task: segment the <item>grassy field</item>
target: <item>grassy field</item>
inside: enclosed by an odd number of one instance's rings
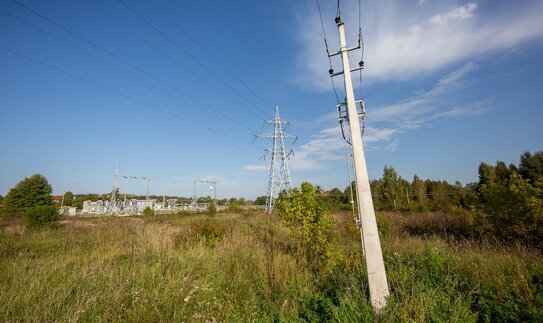
[[[219,213],[215,216],[186,214],[148,217],[65,218],[56,227],[29,231],[20,219],[0,217],[0,321],[240,321],[347,321],[352,322],[375,321],[444,321],[448,322],[485,321],[543,321],[543,258],[540,251],[501,245],[497,242],[450,239],[446,236],[428,235],[422,236],[405,229],[413,221],[422,221],[413,215],[378,214],[391,294],[388,308],[375,315],[368,300],[366,276],[358,232],[347,214],[336,214],[337,230],[335,241],[341,257],[335,267],[325,272],[311,269],[300,254],[296,244],[276,219],[260,214]]]

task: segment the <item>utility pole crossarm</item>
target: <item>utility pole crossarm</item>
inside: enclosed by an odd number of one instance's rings
[[[345,50],[341,50],[334,52],[331,53],[327,56],[331,57],[335,56],[340,55],[344,52],[348,52],[360,49],[361,47],[360,43],[359,45],[358,45],[354,47],[348,48],[343,49]]]

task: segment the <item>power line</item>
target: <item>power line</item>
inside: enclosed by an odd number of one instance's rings
[[[316,0],[316,2],[320,19],[320,21],[322,29],[324,41],[326,51],[329,62],[329,74],[333,74],[333,67],[328,45],[327,40],[324,23],[323,21],[320,4],[319,0]],[[334,79],[331,76],[330,78],[332,86],[336,99],[337,103],[339,103],[340,102],[338,94],[335,85]],[[338,2],[338,6],[339,8],[339,4]]]
[[[172,19],[161,9],[151,0],[151,5],[176,27],[184,34],[195,43],[198,47],[204,51],[220,66],[242,85],[265,105],[267,106],[270,105],[263,97],[251,89],[247,84],[228,68],[214,55],[207,49],[196,39],[189,34],[188,32]]]
[[[43,62],[23,54],[0,45],[0,49],[19,57],[43,66],[69,77],[91,85],[98,88],[114,94],[149,108],[184,121],[195,126],[205,129],[209,131],[229,138],[233,140],[245,143],[245,141],[225,133],[206,126],[183,117],[179,115],[140,100],[132,97],[128,95],[95,82],[84,78],[59,68]]]
[[[87,38],[73,31],[50,18],[28,7],[21,3],[16,0],[10,0],[30,12],[39,17],[60,28],[66,32],[80,39],[89,44],[93,47],[113,57],[127,65],[133,68],[157,81],[176,91],[181,94],[190,98],[195,101],[224,116],[227,118],[229,118],[216,109],[213,108],[200,101],[189,94],[168,83],[149,73],[141,68],[121,57],[102,47],[91,41]],[[254,133],[254,130],[249,128],[250,131]]]
[[[184,168],[180,168],[184,171],[195,169],[202,166],[207,164],[211,161],[217,161],[217,157],[219,156],[222,158],[229,155],[240,151],[254,143],[250,142],[231,150],[227,149],[225,150],[226,152],[219,151],[215,151],[215,152],[205,157],[201,157],[191,162],[183,164]],[[151,177],[157,178],[168,177],[177,174],[182,173],[182,171],[178,169],[174,170],[169,170],[158,175],[156,175]],[[196,163],[198,165],[193,167]]]
[[[71,44],[48,32],[25,21],[1,9],[0,12],[35,30],[48,36],[63,44],[84,54],[93,59],[130,77],[131,78],[141,82],[147,86],[171,97],[198,110],[209,114],[222,121],[229,122],[233,125],[238,128],[242,127],[249,130],[249,134],[253,135],[255,132],[254,130],[222,113],[222,112],[200,101],[184,91],[177,89],[177,91],[198,103],[222,116],[220,117],[210,111],[204,110],[193,104],[184,100],[173,94],[162,89],[139,77],[108,62],[78,47]]]
[[[149,41],[134,31],[124,24],[113,17],[103,10],[98,7],[88,0],[84,0],[88,5],[92,7],[104,16],[123,28],[129,33],[143,42],[151,48],[166,57],[171,62],[190,74],[208,86],[215,91],[231,101],[241,106],[242,104],[223,91],[218,88],[210,82],[203,78],[198,74],[189,69],[185,66],[180,63],[174,58],[163,50],[159,48]],[[252,110],[247,110],[251,113],[258,119],[262,121],[264,119],[258,115]]]
[[[359,38],[358,40],[359,46],[361,50],[361,56],[360,60],[359,65],[363,67],[364,65],[364,44],[362,35],[361,22],[361,0],[359,0],[358,3],[358,24]],[[359,92],[362,93],[362,69],[360,69],[359,72]],[[365,113],[362,122],[362,135],[364,134],[366,126],[365,117]]]
[[[138,13],[122,0],[116,0],[120,3],[141,20],[152,28],[173,44],[177,48],[194,61],[205,70],[216,78],[233,91],[239,96],[251,105],[256,108],[260,110],[265,116],[265,111],[261,109],[257,106],[250,100],[227,82],[216,73],[209,68],[187,50],[166,34],[144,17]]]

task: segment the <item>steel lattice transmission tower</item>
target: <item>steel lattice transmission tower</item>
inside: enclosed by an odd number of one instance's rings
[[[297,141],[297,136],[291,135],[283,132],[283,126],[287,126],[289,122],[281,119],[279,113],[279,108],[276,104],[275,109],[275,118],[272,120],[265,121],[266,124],[274,124],[274,132],[269,134],[256,135],[255,138],[270,138],[273,142],[271,150],[266,149],[266,153],[271,155],[271,160],[266,203],[266,212],[271,213],[273,209],[275,199],[280,192],[284,190],[288,192],[292,191],[292,184],[287,162],[288,158],[294,152],[291,150],[287,151],[284,144],[285,139]]]

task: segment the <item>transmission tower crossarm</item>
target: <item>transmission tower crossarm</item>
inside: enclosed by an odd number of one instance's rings
[[[297,140],[298,138],[297,136],[285,133],[283,133],[283,139],[288,139]]]
[[[269,134],[265,134],[255,135],[255,138],[274,138],[275,134],[276,133],[271,133]]]

